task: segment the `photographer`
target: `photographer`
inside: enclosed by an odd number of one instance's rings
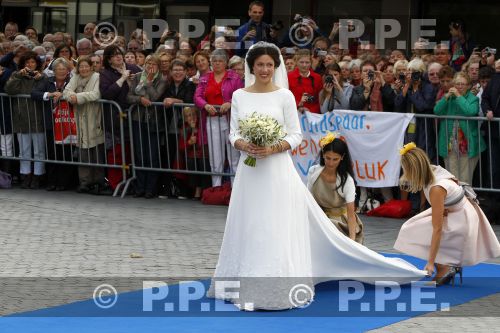
[[[315,21],[308,17],[299,15],[301,14],[296,14],[293,20],[293,24],[287,31],[284,35],[280,43],[279,47],[292,47],[296,46],[302,49],[311,49],[313,45],[313,42],[316,38],[321,37],[328,38],[324,33],[322,33]]]
[[[350,101],[350,109],[364,111],[383,111],[381,89],[384,85],[384,81],[381,72],[375,71],[375,65],[371,60],[366,60],[361,65],[361,80],[362,84],[354,87]]]
[[[251,19],[246,23],[237,29],[237,41],[239,45],[239,49],[235,51],[237,55],[244,57],[249,47],[255,43],[262,41],[272,42],[273,38],[270,33],[271,26],[268,24],[262,21],[264,14],[264,4],[260,1],[252,1],[249,6],[248,14]]]
[[[480,63],[481,67],[485,66],[489,66],[494,67],[495,61],[495,57],[497,50],[493,48],[487,47],[481,51],[481,61]]]
[[[313,41],[312,62],[311,68],[317,73],[321,75],[325,74],[326,66],[324,62],[325,58],[328,53],[329,42],[327,38],[323,37],[318,37]]]
[[[424,114],[433,114],[433,109],[435,101],[437,90],[433,85],[424,78],[425,65],[420,58],[416,58],[408,63],[408,70],[402,90],[396,97],[395,102],[395,108],[401,112]],[[415,142],[418,147],[426,151],[431,160],[435,160],[436,156],[435,147],[435,135],[434,122],[421,118],[415,119],[408,125],[406,142]]]
[[[294,94],[297,105],[298,111],[302,113],[305,111],[309,111],[313,113],[320,113],[319,94],[323,87],[322,80],[320,75],[311,70],[311,55],[309,50],[299,50],[296,54],[295,59],[297,68],[288,74],[289,88],[292,92]]]
[[[352,86],[347,82],[343,87],[340,83],[340,68],[338,64],[333,63],[326,67],[326,73],[324,77],[324,83],[323,88],[319,95],[320,102],[321,108],[321,113],[329,112],[335,109],[349,109],[349,99],[352,93]]]
[[[42,110],[38,109],[31,98],[14,98],[12,101],[12,112],[13,132],[17,134],[19,145],[20,156],[23,160],[20,163],[20,171],[22,182],[21,188],[27,188],[38,189],[40,185],[40,177],[45,174],[45,163],[39,161],[45,160],[45,137],[44,124]],[[43,77],[42,70],[42,63],[37,54],[31,51],[27,51],[21,57],[19,61],[19,66],[20,70],[14,72],[5,85],[5,92],[10,95],[25,94],[31,94],[35,83],[40,81]],[[32,168],[30,159],[35,159],[33,170]]]

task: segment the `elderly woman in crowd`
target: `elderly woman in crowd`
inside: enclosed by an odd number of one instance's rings
[[[38,108],[30,99],[22,98],[12,99],[12,111],[13,129],[18,135],[20,158],[25,159],[20,162],[20,171],[22,183],[22,188],[29,188],[38,189],[40,185],[40,176],[45,175],[45,163],[40,161],[45,159],[45,139],[43,115],[42,110]],[[35,83],[39,81],[43,78],[41,61],[34,52],[28,51],[21,56],[18,66],[19,70],[13,73],[5,86],[5,92],[10,95],[23,94],[31,94]],[[34,168],[32,171],[30,159],[35,159]]]
[[[350,83],[350,62],[344,61],[340,61],[338,64],[341,70],[341,81],[344,83]]]
[[[146,59],[144,71],[134,77],[131,83],[129,93],[127,99],[129,103],[138,105],[132,114],[133,119],[134,147],[135,161],[138,166],[156,168],[160,168],[159,149],[159,131],[164,129],[163,111],[150,104],[159,101],[166,87],[166,82],[162,77],[159,70],[160,66],[160,58],[156,55],[149,55]],[[135,197],[153,198],[155,196],[158,177],[158,172],[136,170],[137,179],[136,180]]]
[[[361,68],[362,62],[359,58],[354,60],[350,61],[349,65],[350,75],[350,82],[353,87],[359,86],[363,84],[363,81],[361,73]]]
[[[226,69],[228,60],[225,50],[214,50],[209,60],[214,71],[208,73],[201,77],[195,95],[195,105],[202,110],[202,126],[206,122],[209,149],[210,161],[212,172],[222,173],[227,152],[231,172],[235,172],[239,159],[239,152],[233,148],[228,139],[229,129],[229,113],[231,106],[231,101],[233,92],[244,86],[238,74],[231,70]],[[212,180],[213,186],[220,186],[222,181],[222,176],[213,175]],[[215,107],[220,105],[220,109]]]
[[[181,103],[193,103],[194,94],[197,86],[187,78],[187,67],[185,63],[178,59],[174,59],[171,64],[170,72],[171,76],[170,82],[162,97],[168,119],[168,138],[167,142],[168,148],[168,159],[171,165],[168,165],[167,161],[163,161],[168,168],[174,168],[174,163],[181,163],[186,161],[185,156],[180,155],[178,149],[180,139],[179,134],[179,130],[182,126],[183,121],[181,112],[182,108],[178,107],[174,107],[174,104]],[[162,180],[163,185],[171,189],[176,186],[175,181],[171,174],[167,174]],[[179,190],[180,193],[170,193],[170,195],[182,198],[187,196],[185,189],[181,187]],[[203,143],[206,144],[207,140],[205,128],[200,133]]]
[[[60,109],[68,106],[67,101],[62,101],[62,95],[64,90],[70,79],[71,66],[65,58],[60,57],[53,62],[53,68],[54,76],[50,77],[45,77],[36,83],[31,93],[32,99],[39,101],[38,106],[40,110],[43,110],[45,123],[47,146],[47,159],[55,161],[72,161],[72,156],[73,150],[70,142],[55,142],[54,124],[58,121],[52,117],[56,107]],[[71,166],[63,164],[47,164],[47,191],[53,191],[55,190],[60,191],[67,189],[71,184],[74,168]],[[63,118],[70,118],[70,115],[64,115]],[[61,137],[60,140],[66,139]]]
[[[469,61],[463,65],[464,69],[464,70],[468,75],[471,81],[471,92],[476,96],[479,91],[480,87],[479,80],[479,74],[480,60],[478,59],[469,59]]]
[[[160,66],[160,72],[164,80],[168,81],[170,78],[170,65],[172,61],[175,58],[170,54],[165,52],[161,52],[160,54],[159,52]]]
[[[238,56],[233,56],[229,61],[228,65],[229,69],[230,69],[236,72],[240,77],[243,83],[244,83],[245,71],[245,66],[244,59]]]
[[[112,100],[118,103],[122,110],[126,110],[129,105],[127,98],[129,91],[129,83],[133,75],[141,71],[140,68],[135,65],[127,64],[124,61],[124,55],[122,50],[116,45],[110,45],[105,48],[103,56],[103,64],[104,68],[100,73],[99,85],[101,97],[108,100]],[[113,127],[115,133],[119,133],[119,122],[117,110],[107,110],[105,113],[105,131],[110,133]]]
[[[439,136],[439,155],[445,159],[446,169],[455,175],[462,181],[471,184],[474,170],[478,162],[480,153],[486,149],[486,145],[482,136],[479,132],[477,121],[456,120],[446,119],[440,121]],[[434,108],[434,113],[443,116],[466,116],[474,117],[478,115],[479,107],[479,100],[471,91],[471,79],[466,73],[460,72],[455,75],[452,86],[437,103]]]
[[[89,57],[85,56],[79,58],[76,66],[75,73],[63,91],[63,98],[74,106],[78,140],[77,144],[79,148],[79,161],[83,163],[95,163],[99,164],[104,163],[104,133],[102,123],[102,109],[100,105],[97,101],[100,97],[99,84],[99,73],[94,72],[92,68],[92,63]],[[78,171],[80,185],[77,192],[84,193],[89,192],[91,187],[102,186],[104,182],[104,170],[100,167],[79,166]]]
[[[425,79],[424,75],[426,68],[423,62],[420,58],[414,58],[408,65],[408,69],[403,87],[396,97],[395,102],[395,107],[401,112],[423,114],[432,114],[433,107],[435,103],[435,97],[437,93],[437,89]],[[416,119],[408,126],[406,142],[414,141],[418,146],[426,151],[431,160],[435,160],[436,156],[435,149],[435,140],[432,134],[435,132],[433,122],[422,119]],[[400,81],[402,78],[397,77]],[[398,69],[396,62],[396,70]]]

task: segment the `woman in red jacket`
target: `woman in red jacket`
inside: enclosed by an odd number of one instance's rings
[[[308,111],[314,113],[320,113],[319,94],[323,87],[322,79],[320,75],[311,70],[311,55],[309,50],[299,50],[295,57],[296,69],[288,73],[289,88],[295,97],[299,113],[300,112]]]

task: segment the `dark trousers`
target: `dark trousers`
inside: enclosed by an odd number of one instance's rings
[[[78,169],[79,179],[80,185],[85,186],[90,186],[96,184],[104,184],[104,167],[84,166],[79,166]],[[89,148],[80,148],[78,154],[80,162],[84,163],[101,164],[105,164],[104,154],[105,156],[105,151],[104,144],[100,144],[95,147]]]
[[[133,123],[133,136],[135,164],[140,167],[158,168],[160,167],[159,154],[159,148],[158,133],[153,131],[148,131],[147,124],[135,121]],[[158,172],[154,171],[150,171],[136,170],[136,191],[138,192],[155,193],[158,180]]]
[[[75,183],[77,175],[77,169],[74,165],[46,163],[47,183],[48,186],[60,186],[68,188]],[[73,161],[73,153],[78,149],[74,146],[68,145],[54,144],[54,138],[53,131],[46,131],[47,155],[47,159],[54,161],[64,161],[69,162]]]
[[[188,183],[191,188],[201,187],[202,189],[206,188],[211,187],[211,178],[209,175],[193,174],[189,174],[189,179]],[[187,169],[193,171],[203,171],[210,172],[211,168],[208,159],[196,158],[187,158]]]

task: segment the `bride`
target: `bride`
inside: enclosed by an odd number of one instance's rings
[[[232,145],[242,153],[235,177],[219,259],[207,296],[230,301],[243,310],[283,310],[306,305],[314,299],[314,284],[330,280],[352,279],[369,283],[382,280],[405,283],[422,278],[427,273],[398,258],[387,258],[353,241],[339,232],[316,202],[298,175],[288,151],[301,143],[302,137],[294,96],[288,89],[286,71],[279,49],[273,44],[260,42],[253,45],[246,56],[246,88],[233,92],[229,138]],[[258,147],[243,140],[238,131],[238,121],[256,112],[272,116],[283,126],[287,134],[280,143],[271,147]],[[256,166],[250,167],[242,163],[248,155],[258,158]]]

